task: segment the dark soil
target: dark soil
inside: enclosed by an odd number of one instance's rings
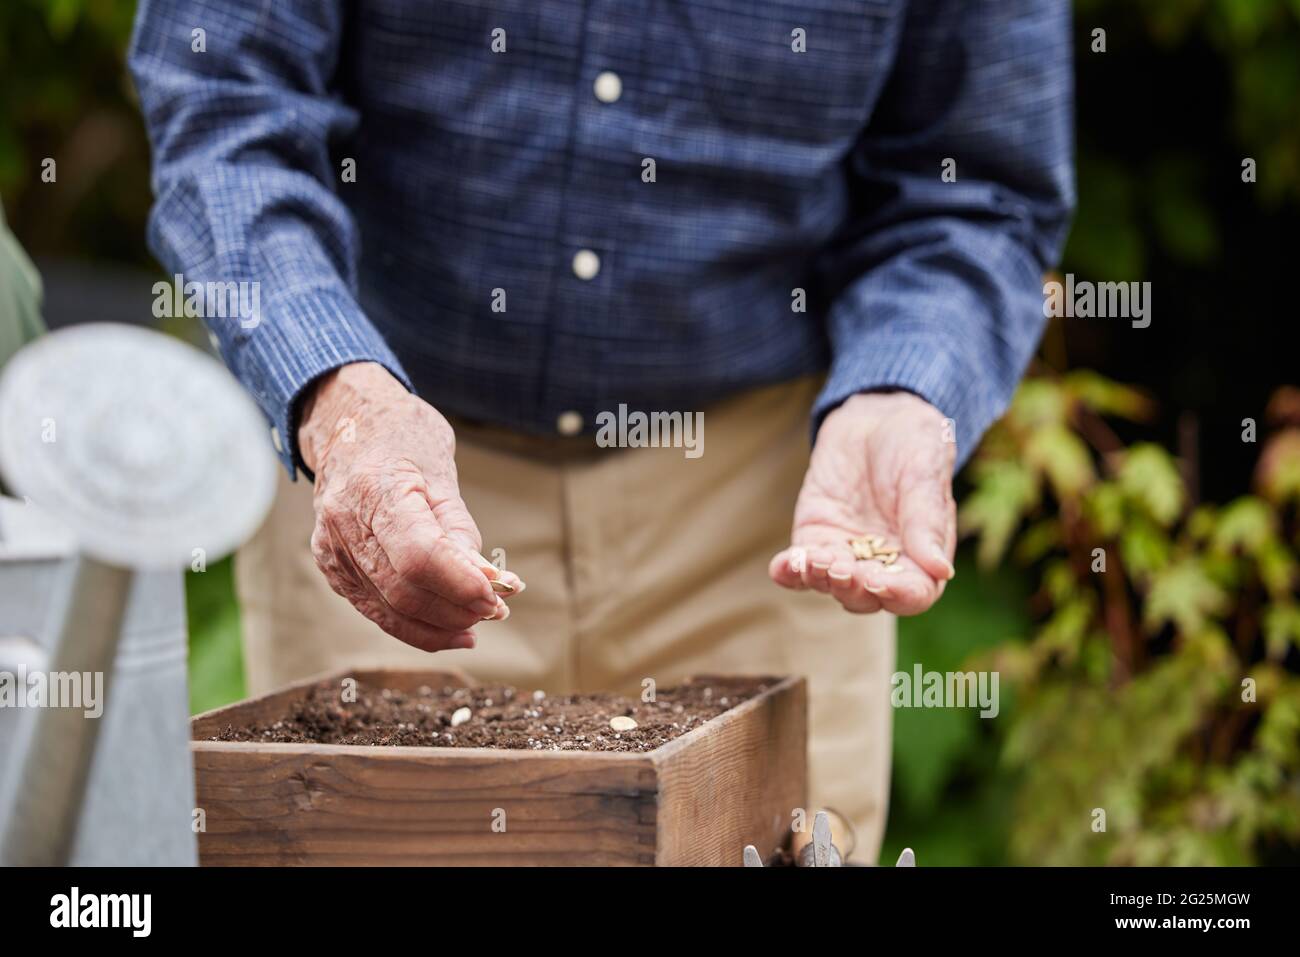
[[[355,702],[343,701],[342,686],[332,681],[315,686],[279,720],[250,727],[227,726],[211,740],[360,745],[466,747],[531,750],[633,752],[649,751],[699,727],[703,723],[767,689],[775,679],[747,678],[709,678],[658,691],[653,703],[607,693],[549,697],[540,691],[524,691],[506,686],[420,688],[415,694],[358,683]],[[610,727],[610,720],[618,715],[634,718],[638,728],[620,732]],[[470,708],[470,718],[452,728],[452,717],[462,707]]]

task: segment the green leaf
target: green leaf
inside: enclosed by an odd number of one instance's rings
[[[1063,663],[1072,664],[1077,660],[1092,623],[1095,604],[1090,598],[1081,596],[1062,603],[1044,625],[1036,639],[1040,647],[1057,653]]]
[[[1021,534],[1014,553],[1016,560],[1024,564],[1033,564],[1062,546],[1060,523],[1058,517],[1052,517],[1033,524]]]
[[[1060,384],[1048,378],[1029,378],[1024,381],[1015,394],[1009,413],[1015,422],[1026,427],[1033,427],[1066,423],[1069,406],[1067,396]]]
[[[1167,534],[1156,524],[1145,518],[1140,518],[1127,523],[1120,535],[1121,552],[1126,569],[1134,580],[1144,580],[1165,566],[1169,560],[1170,546]]]
[[[962,504],[959,515],[959,526],[963,535],[975,535],[978,539],[978,562],[984,568],[997,564],[1004,556],[1012,535],[1022,520],[1039,502],[1039,487],[1034,475],[1017,461],[986,462],[977,470],[975,487]]]
[[[1134,421],[1146,421],[1153,412],[1153,404],[1141,391],[1115,382],[1091,370],[1078,370],[1069,373],[1063,377],[1062,382],[1066,395],[1098,414]]]
[[[1111,539],[1118,535],[1124,523],[1124,495],[1117,483],[1102,481],[1088,491],[1084,501],[1085,514],[1093,527],[1102,538]]]
[[[1024,456],[1027,463],[1045,474],[1057,499],[1068,502],[1078,497],[1095,479],[1095,470],[1087,447],[1080,438],[1063,424],[1049,424],[1035,430],[1026,444]]]
[[[1170,526],[1181,512],[1185,499],[1184,484],[1174,459],[1167,451],[1155,444],[1143,443],[1134,446],[1124,455],[1119,469],[1118,478],[1121,487],[1130,499],[1141,504],[1148,514],[1163,526]]]
[[[1193,510],[1187,520],[1185,527],[1188,536],[1193,542],[1202,543],[1208,540],[1214,533],[1218,519],[1218,509],[1211,505],[1200,505]]]
[[[1147,595],[1143,618],[1148,630],[1155,631],[1167,624],[1172,624],[1180,634],[1189,635],[1198,632],[1208,624],[1212,616],[1222,615],[1230,606],[1229,595],[1209,577],[1198,560],[1190,558],[1169,565],[1153,574]]]
[[[1300,606],[1292,602],[1274,604],[1266,610],[1263,617],[1263,630],[1268,656],[1275,661],[1281,661],[1286,655],[1290,645],[1300,649]]]
[[[1272,511],[1266,502],[1252,496],[1243,496],[1230,503],[1221,511],[1211,539],[1212,547],[1219,552],[1241,551],[1247,553],[1256,553],[1273,539],[1276,531],[1276,522]]]
[[[1296,561],[1288,550],[1281,542],[1275,539],[1262,547],[1255,557],[1262,581],[1272,597],[1280,600],[1293,593],[1293,586],[1296,578],[1297,566]]]

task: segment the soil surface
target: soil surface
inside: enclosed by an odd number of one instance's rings
[[[355,701],[343,701],[343,687],[335,681],[318,684],[281,719],[249,727],[227,726],[210,740],[361,745],[471,747],[529,750],[647,752],[699,727],[704,722],[753,697],[775,683],[775,678],[706,678],[657,692],[653,703],[607,693],[557,696],[505,686],[422,688],[413,693],[357,683]],[[638,727],[620,731],[609,724],[616,717],[632,717]],[[462,711],[454,727],[453,716],[467,707],[468,718]]]

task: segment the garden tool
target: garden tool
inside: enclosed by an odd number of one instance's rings
[[[800,850],[797,860],[797,866],[806,867],[837,867],[844,866],[842,855],[831,839],[831,829],[829,815],[824,811],[819,811],[815,816],[811,842]],[[746,845],[743,854],[743,862],[746,867],[764,867],[761,855],[754,845]],[[904,848],[896,863],[895,867],[908,867],[915,866],[915,857],[911,848]]]
[[[189,765],[182,568],[202,571],[253,533],[272,504],[275,461],[266,447],[264,420],[249,398],[218,362],[176,339],[138,327],[89,323],[43,336],[16,353],[0,377],[0,475],[23,503],[5,502],[7,537],[0,546],[0,653],[47,669],[47,695],[57,679],[83,690],[97,680],[104,693],[101,716],[84,702],[39,701],[19,714],[12,741],[0,755],[0,864],[51,865],[70,863],[194,863],[192,774]],[[74,545],[32,557],[13,531],[23,525],[64,528]],[[185,831],[183,839],[156,835],[168,823]],[[106,861],[109,845],[121,853]],[[0,672],[15,662],[0,660]]]
[[[843,859],[839,850],[832,842],[832,834],[829,814],[825,811],[818,811],[815,816],[812,832],[812,841],[800,849],[797,861],[799,867],[839,867],[843,865]]]

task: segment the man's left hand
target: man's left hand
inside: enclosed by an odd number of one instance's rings
[[[955,572],[951,564],[956,542],[956,514],[951,485],[956,448],[947,421],[937,409],[910,392],[856,394],[826,416],[821,426],[795,510],[791,547],[775,555],[768,570],[775,583],[791,589],[809,588],[834,596],[849,612],[870,613],[883,609],[904,616],[925,611],[938,599]],[[856,559],[848,541],[864,535],[878,535],[902,550],[893,566]]]

